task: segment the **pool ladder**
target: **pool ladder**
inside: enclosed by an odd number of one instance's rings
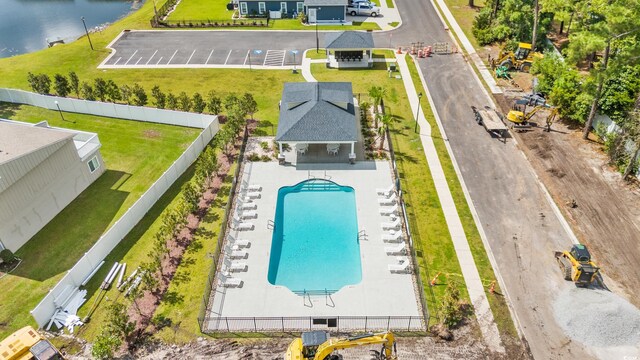
[[[313,294],[314,296],[323,295],[324,295],[325,299],[325,305],[331,307],[335,307],[335,303],[332,298],[331,294],[336,291],[331,291],[327,289],[323,289],[325,290],[311,291],[303,290],[303,298],[304,306],[307,307],[313,307],[313,304],[311,296]],[[308,304],[307,302],[308,299]]]
[[[365,229],[359,230],[357,238],[358,242],[361,240],[369,241],[368,240],[368,236]]]
[[[275,222],[272,220],[268,220],[267,225],[267,229],[270,230],[274,230],[275,228]]]

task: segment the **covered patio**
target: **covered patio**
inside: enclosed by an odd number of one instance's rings
[[[343,82],[316,82],[314,83],[285,83],[280,108],[280,114],[277,133],[275,139],[278,143],[280,152],[279,159],[280,163],[290,163],[294,164],[314,162],[323,163],[346,162],[355,163],[356,158],[364,158],[364,154],[351,84]],[[285,149],[285,143],[289,149]]]
[[[353,31],[346,31],[342,32],[330,32],[325,35],[325,45],[328,67],[333,68],[357,68],[372,67],[373,63],[372,50],[374,47],[373,37],[371,32]]]

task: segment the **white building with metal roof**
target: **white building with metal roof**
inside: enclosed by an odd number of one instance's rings
[[[99,150],[101,145],[97,134],[51,127],[45,121],[35,124],[0,119],[0,249],[6,248],[15,252],[28,241],[106,170]]]

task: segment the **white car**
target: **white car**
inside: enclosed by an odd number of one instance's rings
[[[365,4],[359,3],[361,4],[355,4],[347,6],[347,13],[352,16],[368,16],[375,17],[380,14],[380,10],[378,7],[371,4]]]

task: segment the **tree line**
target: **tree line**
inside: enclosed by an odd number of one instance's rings
[[[143,87],[136,82],[132,86],[125,84],[120,86],[110,79],[97,78],[91,83],[85,81],[81,82],[76,73],[72,71],[67,76],[57,73],[53,76],[53,80],[46,74],[38,74],[28,73],[27,80],[33,92],[48,95],[53,95],[52,90],[60,97],[65,97],[75,94],[76,98],[94,101],[98,100],[103,102],[124,103],[137,106],[149,106],[149,96]],[[183,91],[176,95],[170,91],[165,92],[157,85],[150,90],[152,105],[160,109],[176,110],[180,111],[201,113],[206,112],[213,114],[221,114],[223,109],[229,110],[237,102],[252,119],[258,108],[257,103],[251,93],[246,93],[240,96],[234,93],[227,94],[223,100],[215,91],[211,90],[204,96],[197,92],[190,95]]]

